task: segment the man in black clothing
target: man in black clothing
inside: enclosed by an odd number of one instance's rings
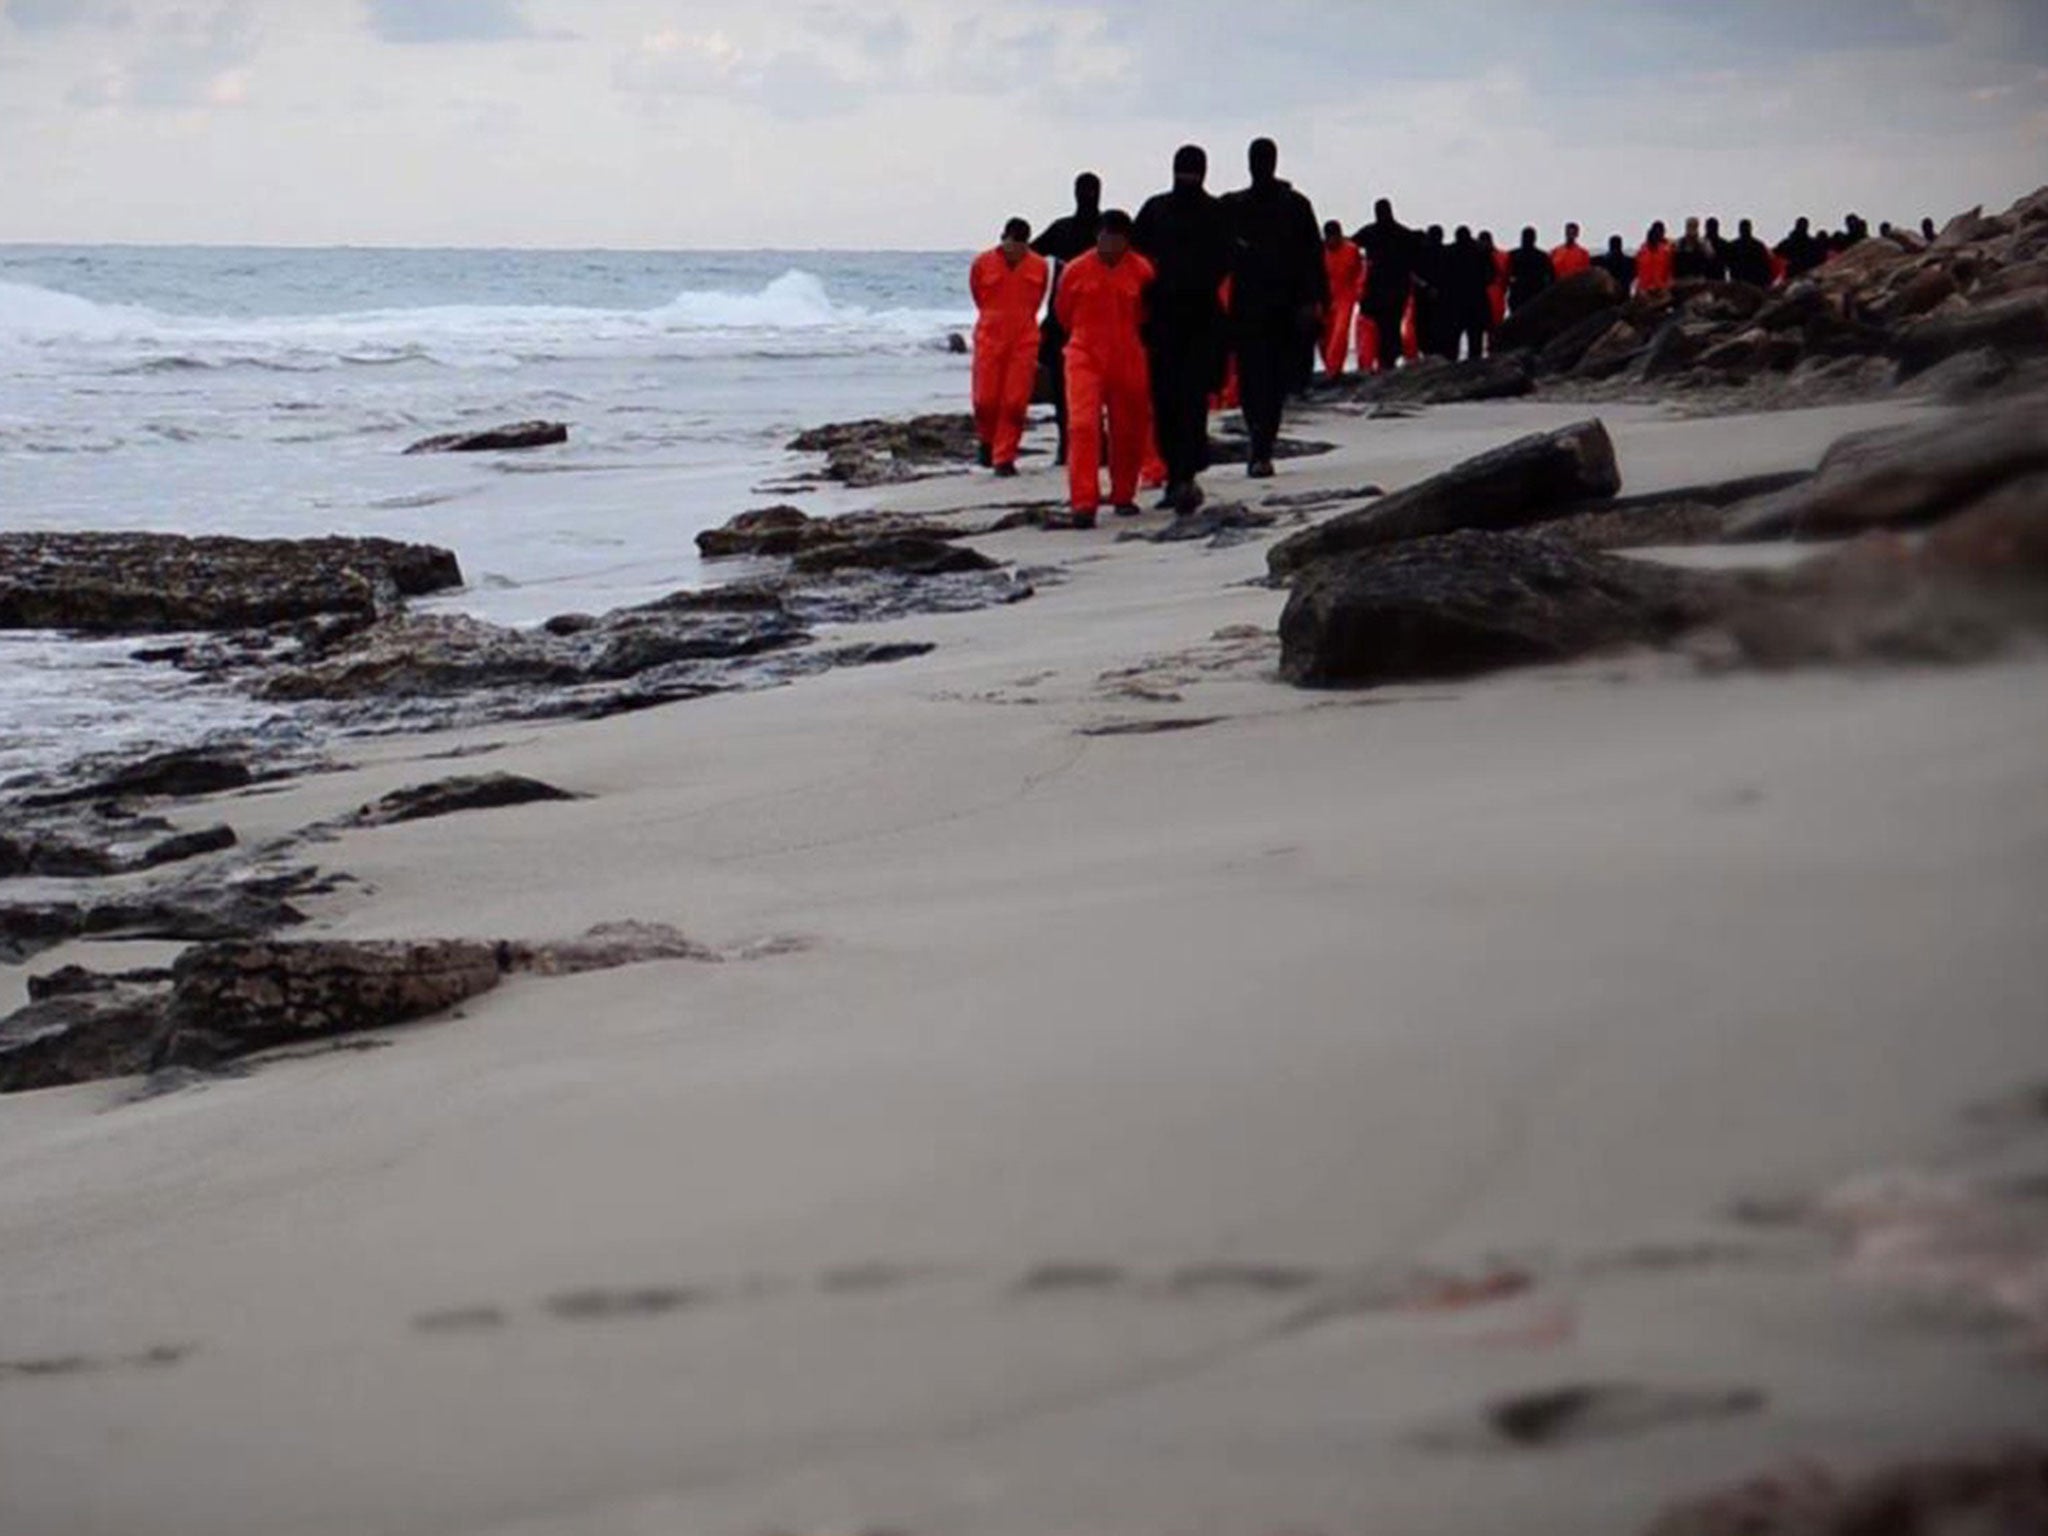
[[[1446,357],[1453,355],[1456,343],[1455,316],[1448,299],[1450,249],[1442,225],[1431,225],[1422,239],[1415,265],[1415,303],[1418,351],[1427,356]]]
[[[1809,218],[1801,216],[1797,221],[1791,233],[1775,247],[1775,253],[1786,260],[1789,278],[1797,279],[1821,264],[1826,255],[1825,246],[1812,235]]]
[[[1416,234],[1395,219],[1391,202],[1383,198],[1376,203],[1374,222],[1362,227],[1352,238],[1366,253],[1368,264],[1365,309],[1376,328],[1379,366],[1385,372],[1398,367],[1402,354],[1402,324],[1413,289],[1418,242]]]
[[[1182,513],[1193,511],[1204,499],[1197,478],[1208,465],[1208,400],[1221,383],[1226,360],[1225,318],[1219,290],[1230,270],[1231,246],[1228,222],[1222,203],[1204,190],[1208,157],[1198,146],[1185,146],[1174,155],[1174,188],[1147,201],[1136,220],[1132,244],[1154,265],[1156,275],[1149,290],[1144,331],[1155,417],[1155,433],[1169,479],[1163,503]]]
[[[1729,275],[1728,254],[1728,243],[1724,237],[1719,217],[1708,217],[1704,227],[1705,263],[1705,275],[1712,281],[1726,281]]]
[[[1632,292],[1635,284],[1637,264],[1634,258],[1628,254],[1622,236],[1612,235],[1605,252],[1594,259],[1594,265],[1612,278],[1625,297]]]
[[[1051,222],[1031,245],[1032,250],[1054,264],[1046,316],[1041,327],[1040,363],[1047,375],[1047,391],[1055,410],[1058,435],[1057,465],[1066,464],[1068,447],[1068,425],[1064,357],[1066,337],[1055,316],[1050,299],[1056,298],[1059,278],[1068,263],[1095,248],[1100,231],[1102,186],[1097,175],[1084,172],[1076,178],[1074,189],[1076,205],[1074,213]]]
[[[1455,362],[1461,342],[1469,359],[1476,360],[1484,356],[1492,329],[1489,290],[1494,274],[1493,259],[1467,226],[1460,226],[1450,247],[1446,263],[1446,297],[1452,327],[1448,356]]]
[[[1556,282],[1555,267],[1548,253],[1540,248],[1536,228],[1524,228],[1520,245],[1510,256],[1509,283],[1509,303],[1511,312],[1517,313]]]
[[[1761,241],[1755,237],[1752,220],[1744,219],[1740,221],[1738,238],[1727,247],[1727,268],[1729,277],[1735,281],[1766,289],[1771,288],[1773,275],[1770,253]]]
[[[1304,344],[1315,336],[1330,297],[1319,222],[1308,199],[1277,175],[1278,149],[1270,138],[1254,140],[1249,151],[1250,186],[1222,199],[1231,238],[1230,336],[1239,371],[1240,393],[1249,441],[1249,473],[1255,478],[1271,477],[1286,395],[1301,383]]]

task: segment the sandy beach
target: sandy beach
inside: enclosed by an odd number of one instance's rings
[[[361,882],[314,906],[314,936],[543,938],[620,920],[672,923],[728,958],[510,984],[443,1019],[136,1103],[129,1082],[23,1094],[0,1106],[0,1531],[19,1536],[601,1536],[894,1530],[921,1536],[1636,1533],[1673,1500],[1808,1457],[1843,1467],[1988,1442],[2048,1424],[2046,1344],[1984,1299],[2048,1283],[2039,1250],[1997,1245],[1970,1274],[1904,1286],[1854,1234],[1871,1209],[1970,1216],[1975,1190],[2048,1175],[2048,662],[1715,675],[1684,655],[1636,653],[1449,684],[1319,694],[1280,684],[1265,548],[1122,543],[1096,533],[1018,531],[976,541],[996,558],[1057,569],[1028,603],[887,625],[871,636],[936,642],[930,656],[590,723],[351,744],[349,770],[179,809],[260,840],[433,776],[460,747],[588,798],[342,834],[318,859]],[[1842,433],[1928,414],[1893,403],[1687,420],[1644,405],[1604,407],[1629,493],[1810,466]],[[1591,414],[1553,403],[1445,407],[1405,421],[1300,412],[1290,428],[1339,451],[1283,465],[1274,493],[1413,481],[1514,436]],[[1014,483],[950,477],[880,494],[880,506],[935,515],[1058,495],[1044,454]],[[0,974],[9,1008],[31,969],[160,955],[160,946],[71,946]]]

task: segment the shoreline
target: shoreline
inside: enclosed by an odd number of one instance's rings
[[[1999,1250],[1935,1281],[1886,1255],[1956,1255],[2035,1210],[1995,1192],[2048,1171],[2048,1126],[2021,1093],[2048,1078],[2035,1007],[2046,981],[2048,661],[1714,675],[1683,656],[1642,652],[1350,694],[1281,687],[1264,537],[1230,547],[1130,542],[1015,529],[973,541],[1005,564],[1064,567],[1024,604],[879,623],[863,639],[935,643],[927,656],[587,723],[495,726],[352,744],[338,771],[183,805],[260,847],[453,768],[456,751],[586,798],[329,835],[316,861],[359,882],[308,902],[314,938],[536,940],[624,920],[670,924],[717,956],[510,983],[442,1018],[133,1104],[104,1082],[0,1099],[0,1509],[26,1528],[203,1536],[372,1530],[606,1536],[629,1530],[1232,1531],[1299,1529],[1640,1532],[1666,1503],[1809,1456],[1846,1469],[2029,1431],[2048,1418],[2048,1384],[2023,1323],[1995,1323],[1980,1278],[2032,1249]],[[1628,494],[1811,466],[1847,430],[1928,419],[1915,402],[1736,418],[1608,409]],[[1586,408],[1542,403],[1445,407],[1406,421],[1297,411],[1294,428],[1339,450],[1284,466],[1275,496],[1413,481]],[[890,511],[958,521],[1057,487],[1041,458],[1017,482],[943,477],[883,491]],[[50,950],[32,968],[164,960],[161,946],[89,944]],[[1500,1438],[1590,1387],[1555,1435]]]

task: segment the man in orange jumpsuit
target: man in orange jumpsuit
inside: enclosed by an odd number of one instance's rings
[[[1353,323],[1363,296],[1365,268],[1363,252],[1346,236],[1339,222],[1329,220],[1324,227],[1324,259],[1330,294],[1323,349],[1323,360],[1327,375],[1333,379],[1343,375],[1351,342]]]
[[[1667,235],[1666,225],[1661,220],[1651,224],[1644,244],[1636,255],[1637,270],[1636,285],[1638,295],[1660,294],[1669,290],[1673,283],[1675,260],[1675,250]]]
[[[1136,515],[1140,474],[1153,433],[1150,376],[1141,330],[1147,291],[1154,278],[1153,264],[1130,248],[1133,221],[1125,211],[1112,210],[1104,215],[1096,251],[1076,259],[1064,272],[1055,302],[1057,319],[1067,333],[1066,372],[1070,414],[1069,487],[1074,527],[1094,528],[1102,498],[1100,479],[1106,418],[1112,502],[1118,515]]]
[[[1030,249],[1030,225],[1019,217],[1007,223],[1000,244],[977,258],[970,271],[970,289],[979,314],[974,337],[972,399],[978,437],[997,476],[1013,477],[1035,384],[1040,342],[1039,316],[1048,287],[1049,269],[1045,260]]]
[[[1580,244],[1581,226],[1573,221],[1565,225],[1565,242],[1550,253],[1557,282],[1562,282],[1592,267],[1592,255]]]

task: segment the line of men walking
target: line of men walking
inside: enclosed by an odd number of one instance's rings
[[[1657,293],[1685,281],[1740,281],[1764,288],[1803,275],[1870,235],[1853,213],[1839,234],[1815,233],[1804,217],[1777,247],[1766,247],[1745,218],[1729,240],[1716,219],[1690,219],[1676,242],[1660,220],[1632,255],[1617,234],[1597,257],[1581,244],[1581,226],[1567,223],[1562,244],[1545,250],[1531,227],[1512,251],[1499,250],[1490,231],[1407,228],[1381,198],[1370,222],[1347,237],[1337,221],[1319,225],[1310,200],[1278,176],[1278,147],[1263,137],[1249,146],[1249,185],[1218,199],[1207,191],[1208,156],[1191,144],[1174,155],[1172,185],[1131,214],[1102,208],[1101,179],[1085,172],[1075,182],[1075,209],[1033,238],[1025,220],[1010,219],[999,244],[975,259],[969,281],[977,308],[972,399],[985,462],[1000,476],[1013,475],[1034,393],[1053,401],[1074,525],[1093,528],[1103,502],[1102,469],[1109,468],[1109,502],[1119,516],[1137,515],[1140,487],[1164,488],[1159,505],[1183,516],[1203,505],[1200,477],[1210,468],[1209,413],[1233,389],[1245,417],[1248,474],[1271,477],[1287,398],[1309,383],[1317,357],[1330,378],[1345,373],[1354,341],[1361,370],[1390,369],[1423,356],[1484,357],[1504,319],[1561,282],[1598,268],[1625,292]]]

